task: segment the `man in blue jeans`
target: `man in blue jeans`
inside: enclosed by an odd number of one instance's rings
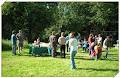
[[[16,35],[14,30],[13,29],[11,37],[12,48],[12,52],[15,56],[16,54],[16,42],[17,40]]]
[[[77,40],[74,35],[74,33],[73,31],[70,35],[70,37],[71,37],[69,41],[70,53],[71,66],[72,69],[76,69],[76,67],[75,63],[74,58],[77,52],[78,48],[78,44]]]

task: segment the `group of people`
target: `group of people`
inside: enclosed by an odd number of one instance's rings
[[[12,48],[12,52],[15,56],[17,53],[16,52],[16,48],[18,48],[18,53],[21,54],[23,48],[23,44],[24,38],[21,30],[20,29],[18,33],[16,33],[13,29],[11,37]]]
[[[95,57],[96,59],[100,58],[100,57],[102,54],[102,49],[103,47],[106,51],[105,50],[106,54],[106,56],[105,57],[106,59],[109,51],[109,48],[111,45],[112,38],[109,36],[105,36],[107,37],[103,40],[102,36],[100,35],[102,34],[98,34],[98,37],[96,34],[95,36],[92,34],[90,34],[88,40],[84,39],[83,43],[83,47],[82,45],[84,51],[86,52],[87,49],[89,52],[90,57],[93,58]]]
[[[57,40],[60,46],[60,56],[64,58],[65,58],[66,54],[65,56],[65,49],[66,45],[68,48],[67,48],[70,52],[71,66],[72,69],[75,69],[76,68],[74,58],[77,52],[78,48],[78,42],[76,38],[75,39],[75,34],[76,33],[72,32],[69,34],[69,38],[67,39],[65,36],[64,32],[61,32],[61,35],[58,39],[58,41],[55,35],[55,32],[52,32],[52,35],[49,37],[50,45],[52,51],[51,55],[54,57],[58,56],[57,55],[57,50],[56,52],[57,44]]]
[[[60,54],[61,58],[65,58],[66,56],[65,50],[67,46],[67,52],[70,52],[71,67],[72,69],[76,69],[76,67],[75,63],[74,58],[78,50],[79,46],[79,41],[80,41],[79,37],[80,35],[76,37],[75,34],[75,32],[72,32],[68,34],[69,35],[65,37],[65,33],[63,32],[61,32],[61,36],[57,39],[57,38],[54,31],[53,31],[51,36],[49,38],[49,43],[48,52],[51,53],[52,57],[56,57],[57,55],[57,48],[59,43],[60,50]],[[107,36],[103,42],[103,39],[100,33],[97,37],[97,35],[94,36],[93,34],[90,34],[88,39],[88,41],[85,37],[83,42],[82,40],[82,47],[85,52],[88,50],[90,57],[93,58],[99,59],[102,54],[102,48],[105,48],[106,52],[106,57],[105,55],[106,59],[109,51],[109,49],[111,38],[110,36]],[[15,44],[18,44],[18,50],[19,54],[21,54],[23,46],[23,35],[21,30],[18,31],[20,32],[16,34],[15,31],[12,31],[11,39],[12,43],[12,52],[15,56],[16,54],[16,49],[17,45]],[[33,46],[41,47],[40,46],[40,39],[38,36],[37,40],[34,41]]]
[[[68,51],[70,52],[70,56],[72,69],[75,69],[76,68],[74,58],[78,50],[79,46],[79,39],[77,39],[76,35],[75,37],[75,32],[71,32],[68,36],[65,37],[65,33],[63,32],[61,32],[61,35],[58,39],[58,41],[55,35],[55,32],[52,32],[52,34],[49,38],[50,44],[50,49],[52,50],[51,55],[54,57],[58,56],[57,55],[56,49],[57,47],[57,40],[60,46],[60,56],[64,58],[65,58],[66,54],[65,56],[65,47],[67,47],[67,53]],[[102,36],[100,35],[102,34],[95,35],[95,36],[92,34],[90,34],[87,40],[85,37],[83,42],[82,40],[82,45],[81,45],[84,51],[86,52],[88,49],[89,54],[92,60],[94,57],[96,60],[100,58],[102,54],[102,48],[104,48],[106,53],[105,58],[107,58],[109,51],[110,44],[111,40],[111,37],[109,36],[105,36],[107,37],[103,40]]]

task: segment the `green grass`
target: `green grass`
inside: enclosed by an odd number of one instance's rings
[[[2,51],[2,76],[13,76],[11,77],[22,76],[28,77],[32,76],[36,77],[41,76],[47,76],[51,77],[56,76],[69,77],[73,76],[90,77],[94,77],[98,76],[102,77],[105,76],[110,77],[114,77],[118,72],[118,53],[118,49],[114,48],[110,49],[110,52],[108,56],[108,59],[104,59],[105,52],[103,52],[103,54],[100,60],[96,61],[94,60],[90,60],[89,57],[88,53],[82,53],[80,49],[75,58],[75,60],[77,68],[76,70],[71,70],[70,68],[70,64],[69,53],[67,53],[67,55],[65,59],[60,57],[54,58],[50,56],[45,56],[35,57],[28,54],[29,49],[24,49],[23,54],[22,56],[17,56],[19,55],[13,56],[12,57],[11,51]]]

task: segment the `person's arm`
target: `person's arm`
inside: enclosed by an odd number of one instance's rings
[[[16,38],[18,39],[18,34],[16,34]]]
[[[57,43],[57,39],[55,35],[55,43]]]
[[[51,42],[50,37],[49,37],[48,41]]]
[[[59,36],[58,42],[60,45],[60,38]]]
[[[71,47],[72,43],[70,38],[69,43],[69,47]]]

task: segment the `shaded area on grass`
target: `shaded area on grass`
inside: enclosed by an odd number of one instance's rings
[[[115,72],[119,70],[117,69],[102,69],[90,68],[77,68],[77,70],[89,70],[102,71],[114,71]]]

